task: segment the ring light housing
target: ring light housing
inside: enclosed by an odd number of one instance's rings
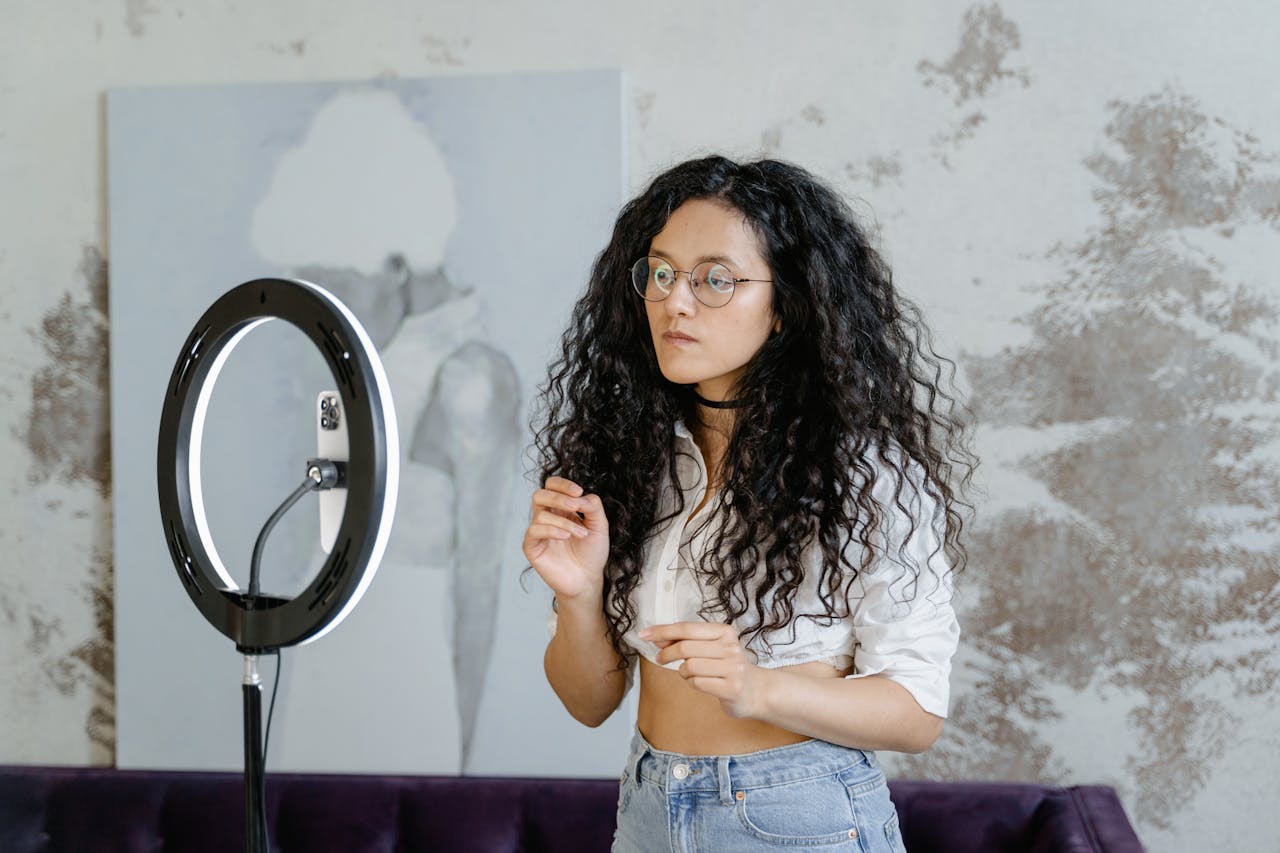
[[[262,278],[237,286],[218,299],[197,322],[178,356],[165,396],[160,427],[157,462],[159,503],[166,541],[178,576],[192,601],[211,624],[248,654],[309,642],[332,630],[356,605],[370,583],[385,550],[394,517],[398,489],[399,453],[397,427],[390,387],[377,352],[360,322],[341,301],[319,286],[299,279]],[[201,449],[205,417],[218,374],[236,344],[255,327],[275,318],[289,321],[319,348],[335,381],[346,414],[349,439],[345,510],[333,549],[312,583],[295,598],[249,597],[238,588],[214,548],[204,507],[200,473]]]

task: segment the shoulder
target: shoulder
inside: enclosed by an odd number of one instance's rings
[[[944,547],[947,529],[947,508],[942,491],[923,463],[911,457],[899,445],[869,446],[858,467],[863,478],[870,478],[871,508],[858,502],[858,494],[851,495],[850,518],[860,519],[851,533],[848,546],[861,557],[868,550],[868,560],[864,561],[850,555],[852,564],[861,568],[858,586],[864,589],[878,588],[897,599],[912,599],[917,594],[932,596],[940,592],[943,599],[950,599],[951,563]],[[875,517],[868,520],[868,511]]]
[[[854,491],[849,498],[856,500],[863,484],[869,482],[871,486],[871,497],[885,517],[904,514],[920,519],[934,519],[943,509],[943,495],[935,478],[931,476],[925,464],[910,455],[896,441],[886,442],[871,441],[851,467]]]
[[[446,404],[455,415],[484,419],[518,405],[519,389],[515,367],[506,355],[493,347],[480,341],[469,341],[452,352],[440,366],[432,392],[432,402]]]

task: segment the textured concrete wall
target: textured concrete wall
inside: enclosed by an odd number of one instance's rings
[[[1264,1],[1218,7],[1182,2],[1034,4],[670,2],[426,3],[15,2],[0,3],[0,372],[0,553],[0,761],[111,763],[113,746],[111,478],[153,473],[112,471],[107,449],[103,91],[116,85],[347,78],[610,67],[628,71],[632,99],[630,153],[633,186],[671,160],[709,150],[790,157],[831,178],[874,218],[902,288],[922,302],[973,397],[985,486],[963,589],[964,629],[952,723],[934,751],[890,766],[917,775],[1114,783],[1152,850],[1274,850],[1280,789],[1280,710],[1275,702],[1280,624],[1280,313],[1280,115],[1273,98],[1280,13]]]

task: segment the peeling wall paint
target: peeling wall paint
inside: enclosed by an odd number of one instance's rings
[[[952,157],[968,141],[974,138],[988,118],[981,109],[973,109],[972,102],[994,97],[1010,83],[1019,84],[1024,88],[1031,86],[1031,76],[1027,67],[1006,67],[1006,60],[1022,46],[1018,26],[1003,14],[1000,5],[971,6],[964,16],[959,43],[954,52],[941,63],[922,59],[916,66],[925,88],[934,88],[951,95],[956,112],[945,128],[934,133],[930,140],[935,158],[946,168],[953,169]]]
[[[109,440],[108,326],[107,311],[108,275],[106,261],[96,246],[84,245],[76,273],[78,281],[64,291],[30,334],[38,343],[44,360],[30,379],[30,406],[23,424],[15,430],[29,461],[26,479],[30,487],[88,488],[103,503],[110,499],[111,475]],[[68,590],[92,616],[92,627],[87,635],[66,625],[57,602],[31,598],[0,586],[0,609],[42,678],[42,683],[63,698],[88,704],[83,730],[91,763],[110,764],[114,759],[114,617],[111,546],[109,541],[94,549],[83,583]],[[50,499],[43,504],[50,516],[86,520],[91,514],[71,498]]]
[[[113,579],[114,575],[113,557],[110,549],[94,552],[95,560],[82,590],[94,613],[95,633],[71,651],[70,655],[87,667],[86,677],[91,689],[91,701],[85,729],[91,748],[91,763],[109,765],[115,761],[115,668]]]
[[[1086,694],[1117,687],[1134,700],[1126,719],[1134,736],[1125,759],[1129,801],[1140,821],[1165,829],[1217,772],[1222,749],[1240,720],[1233,708],[1241,700],[1274,691],[1280,671],[1275,635],[1280,632],[1280,466],[1253,451],[1280,442],[1280,293],[1239,282],[1229,265],[1196,243],[1202,228],[1216,228],[1224,249],[1238,229],[1275,227],[1277,158],[1252,136],[1209,114],[1187,95],[1167,90],[1137,100],[1110,102],[1104,148],[1084,161],[1100,181],[1095,193],[1102,225],[1050,253],[1062,274],[1042,287],[1043,301],[1027,318],[1032,341],[992,357],[966,358],[980,423],[993,437],[1021,435],[1018,454],[996,459],[1043,484],[1052,502],[1005,509],[979,526],[972,553],[981,602],[966,615],[969,635],[980,654],[975,687],[961,696],[953,723],[959,733],[941,750],[910,762],[917,773],[1033,779],[1063,776],[1037,725],[1073,712],[1050,695],[1053,684]]]
[[[36,333],[47,362],[31,377],[31,408],[22,436],[30,457],[29,482],[36,484],[54,477],[69,483],[86,482],[94,484],[104,496],[109,494],[111,474],[109,446],[107,329],[107,265],[96,247],[84,246],[79,271],[84,286],[74,288],[78,294],[87,285],[88,299],[74,297],[68,289],[53,308],[46,312]]]
[[[1005,67],[1005,60],[1022,45],[1018,26],[1005,16],[1000,6],[993,4],[970,7],[964,16],[960,42],[955,51],[940,64],[926,59],[919,62],[917,67],[927,86],[935,86],[951,94],[957,106],[985,97],[1007,81],[1030,85],[1030,75],[1025,67]]]

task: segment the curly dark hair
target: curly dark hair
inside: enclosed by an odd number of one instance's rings
[[[741,632],[764,637],[806,617],[829,622],[849,615],[849,586],[873,561],[875,531],[887,512],[871,494],[877,468],[894,473],[893,501],[912,524],[933,524],[953,573],[966,564],[961,507],[977,461],[967,447],[968,411],[941,386],[953,384],[955,363],[936,354],[918,308],[896,291],[888,268],[841,197],[804,169],[772,159],[740,164],[719,155],[682,163],[660,175],[618,215],[610,242],[596,260],[586,292],[577,302],[539,397],[533,427],[541,483],[550,475],[567,477],[600,496],[610,524],[610,553],[604,585],[604,607],[614,649],[624,660],[630,652],[621,640],[636,619],[632,595],[640,579],[646,542],[656,525],[684,511],[684,495],[672,514],[658,518],[663,470],[678,485],[674,422],[698,425],[698,409],[691,387],[672,383],[660,373],[643,302],[632,289],[629,272],[676,209],[691,199],[713,200],[741,213],[757,236],[774,281],[773,307],[782,324],[749,363],[734,392],[740,402],[725,454],[715,516],[723,520],[697,569],[708,597],[703,611],[732,622],[750,612],[752,627]],[[823,562],[817,588],[825,613],[795,613],[794,595],[805,578],[800,554],[808,542],[820,548]],[[934,519],[915,519],[909,490],[922,487],[935,504]],[[899,548],[913,595],[923,570]]]

